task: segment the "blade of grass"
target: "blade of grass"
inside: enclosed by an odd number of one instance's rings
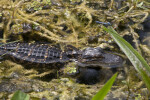
[[[103,29],[110,34],[115,41],[126,55],[129,59],[142,78],[146,85],[149,90],[150,90],[150,77],[149,79],[150,72],[150,68],[146,61],[144,59],[131,45],[125,40],[120,36],[118,34],[112,27],[107,28],[103,26]]]
[[[0,46],[11,43],[19,42],[21,40],[18,40],[14,41],[6,43],[0,43]]]
[[[5,45],[11,43],[19,42],[21,40],[17,40],[15,41],[14,41],[6,43],[0,43],[0,46]],[[12,50],[6,53],[2,53],[4,54],[0,55],[0,60],[2,57],[3,56],[12,51]]]
[[[30,98],[31,97],[27,94],[23,92],[18,90],[19,91],[16,91],[11,99],[12,100],[29,100]]]
[[[119,41],[121,41],[121,44],[119,42],[117,43],[119,45],[120,44],[120,48],[122,46],[123,43],[128,49],[130,49],[130,51],[132,51],[133,55],[136,56],[136,59],[138,59],[142,65],[143,65],[139,67],[142,67],[143,68],[144,67],[148,71],[148,73],[150,73],[150,66],[147,64],[147,62],[144,60],[144,58],[125,40],[123,38],[118,35],[118,33],[112,27],[110,27],[112,31],[112,36],[113,38],[117,42],[117,38],[118,38]],[[126,54],[126,52],[124,52]],[[114,37],[117,37],[117,38]],[[113,33],[115,33],[113,34]],[[115,35],[113,36],[113,35]],[[116,40],[115,39],[116,39]],[[123,49],[123,48],[122,48]]]
[[[115,74],[111,77],[112,78],[107,81],[107,82],[101,89],[92,99],[93,100],[103,100],[104,98],[107,94],[111,88],[117,76],[117,73]]]

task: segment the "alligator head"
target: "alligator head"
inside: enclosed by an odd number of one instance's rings
[[[99,66],[104,67],[108,67],[113,68],[120,67],[122,66],[124,61],[123,58],[117,55],[107,52],[103,50],[101,50],[103,49],[99,47],[95,48],[93,48],[89,47],[81,51],[82,52],[80,57],[79,58],[77,62],[78,65],[82,67],[93,66],[97,67]]]

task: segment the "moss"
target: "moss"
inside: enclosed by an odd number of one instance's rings
[[[132,36],[132,40],[135,44],[135,46],[139,52],[149,55],[149,49],[141,44],[139,44],[139,34],[136,30],[140,30],[143,28],[142,24],[149,15],[150,9],[148,0],[84,0],[8,0],[8,2],[5,0],[0,0],[0,32],[2,32],[2,38],[1,42],[7,42],[15,39],[16,40],[27,41],[31,42],[35,41],[40,42],[44,40],[44,42],[49,42],[52,44],[60,44],[62,48],[65,45],[72,45],[81,49],[85,48],[89,46],[99,46],[103,48],[111,50],[120,51],[108,35],[101,29],[101,25],[97,25],[94,21],[111,22],[113,27],[116,29],[121,36]],[[46,75],[57,72],[54,70],[48,70],[42,73],[38,73],[36,69],[28,70],[20,65],[10,62],[7,63],[3,62],[0,66],[0,80],[2,84],[0,86],[8,86],[8,88],[13,85],[11,93],[7,91],[1,91],[4,92],[0,94],[0,98],[7,98],[11,96],[9,96],[14,90],[21,89],[29,93],[33,99],[38,99],[44,97],[48,99],[75,99],[90,99],[96,92],[100,88],[99,84],[92,86],[77,84],[74,78],[63,78],[61,75],[55,79],[49,82],[42,81],[42,78]],[[120,83],[118,87],[112,91],[113,93],[108,96],[115,94],[117,90],[121,90],[117,94],[120,92],[120,97],[123,97],[121,93],[125,95],[126,98],[131,97],[133,93],[137,94],[132,97],[141,98],[139,94],[143,91],[130,91],[134,87],[142,81],[138,80],[135,80],[135,74],[133,70],[133,73],[128,73],[127,77],[126,79],[131,81],[130,88],[125,84]],[[74,72],[75,70],[75,65],[73,63],[69,63],[68,66],[74,66],[74,67],[66,67],[68,72]],[[10,85],[6,84],[5,81],[6,78]],[[146,56],[147,61],[149,61],[149,56]],[[16,38],[12,39],[12,34]],[[127,95],[125,91],[130,92]],[[23,87],[24,84],[27,87]],[[127,72],[131,70],[129,69]],[[18,76],[18,78],[15,77]],[[131,77],[131,79],[128,78]]]

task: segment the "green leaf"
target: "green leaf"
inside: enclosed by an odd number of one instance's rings
[[[117,76],[117,73],[115,74],[111,77],[112,78],[108,80],[108,81],[101,89],[92,99],[93,100],[103,100],[104,98],[107,94],[111,88]]]
[[[150,92],[150,78],[147,74],[146,71],[142,70],[141,71],[141,76],[144,82],[149,90]]]
[[[150,67],[144,59],[131,45],[125,40],[120,36],[118,34],[112,27],[107,28],[103,26],[103,29],[110,34],[115,41],[126,55],[133,65],[142,78],[146,85],[149,90],[150,90],[150,76],[149,78],[150,72]]]
[[[16,91],[11,99],[12,100],[29,100],[30,98],[31,97],[27,94],[23,92],[18,90],[19,91]]]

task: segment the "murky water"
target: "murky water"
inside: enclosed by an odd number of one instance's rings
[[[149,7],[149,3],[147,0],[141,1],[135,2],[137,1],[111,0],[96,0],[92,1],[88,0],[54,0],[48,1],[30,0],[22,1],[14,0],[10,0],[10,2],[6,2],[5,0],[0,0],[0,34],[1,42],[6,43],[14,41],[35,43],[33,42],[44,43],[48,43],[52,45],[58,45],[63,51],[66,45],[71,45],[81,50],[83,50],[88,47],[100,47],[105,50],[111,52],[116,52],[123,57],[126,62],[122,68],[116,68],[112,69],[108,68],[80,68],[77,75],[71,74],[73,75],[64,74],[63,71],[65,70],[73,72],[75,71],[75,68],[71,69],[70,66],[75,67],[74,63],[70,62],[65,65],[62,69],[50,69],[46,67],[33,68],[32,65],[27,68],[25,66],[6,59],[0,62],[0,99],[5,100],[10,100],[13,94],[17,90],[21,90],[29,94],[32,100],[40,100],[44,99],[51,100],[90,100],[97,92],[115,72],[119,72],[118,76],[115,83],[111,90],[107,95],[106,100],[122,100],[126,99],[130,100],[135,99],[139,100],[148,99],[149,97],[148,91],[145,86],[143,82],[129,61],[119,48],[107,33],[104,32],[100,25],[96,24],[95,21],[110,22],[117,32],[134,46],[143,56],[149,63],[150,52],[149,48],[150,44],[149,39],[150,26],[149,13],[150,9]]]

